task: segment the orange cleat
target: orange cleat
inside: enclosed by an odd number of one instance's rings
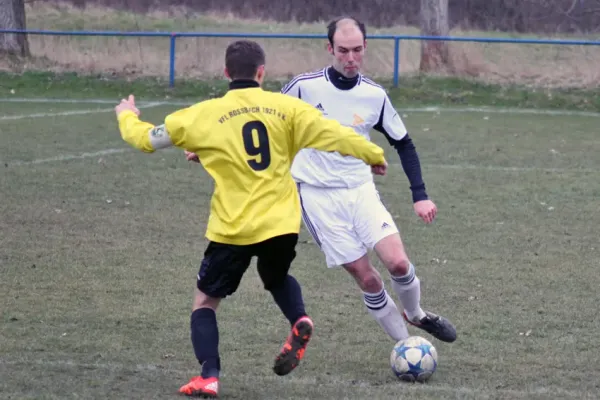
[[[188,396],[200,397],[209,398],[218,398],[219,386],[219,379],[215,377],[203,378],[200,376],[196,376],[191,379],[189,383],[183,386],[179,390],[179,392]]]
[[[286,375],[296,368],[304,355],[306,347],[311,337],[313,330],[313,322],[308,316],[304,316],[295,323],[287,339],[275,361],[273,369],[276,374],[281,376]]]

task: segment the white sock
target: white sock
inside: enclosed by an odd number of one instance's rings
[[[386,290],[383,288],[379,293],[369,293],[363,292],[364,302],[370,315],[371,315],[391,338],[396,341],[405,339],[409,336],[407,328],[403,318],[392,298],[388,294]]]
[[[414,265],[410,263],[408,274],[399,277],[391,276],[392,287],[401,302],[407,316],[411,320],[418,318],[420,319],[426,316],[420,305],[420,280],[416,275]]]

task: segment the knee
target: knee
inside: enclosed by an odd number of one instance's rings
[[[396,276],[398,277],[408,275],[410,267],[410,262],[407,258],[403,257],[399,257],[387,263],[386,266],[389,272],[392,276]]]
[[[345,268],[355,280],[358,285],[364,292],[373,293],[379,292],[383,287],[383,283],[380,275],[376,269],[371,264],[366,256],[352,263],[344,265]]]
[[[198,309],[204,308],[208,308],[216,311],[221,299],[219,298],[212,297],[204,293],[196,288],[193,303],[192,310],[194,311]]]
[[[377,293],[382,289],[383,285],[380,275],[377,271],[373,269],[373,270],[361,276],[361,283],[360,285],[362,290],[369,293]]]
[[[383,287],[381,277],[375,268],[369,266],[368,268],[354,269],[349,269],[350,274],[353,276],[361,290],[365,292],[372,293],[376,293],[380,291]]]

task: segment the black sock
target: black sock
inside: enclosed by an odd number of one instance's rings
[[[209,308],[201,308],[194,311],[191,316],[191,338],[196,357],[202,366],[202,371],[201,375],[203,378],[214,377],[218,377],[220,370],[220,359],[218,351],[219,336],[215,311]]]
[[[277,287],[271,288],[270,291],[275,301],[285,316],[290,322],[292,325],[300,318],[306,315],[301,289],[300,285],[293,276],[287,274],[287,276],[283,283]]]

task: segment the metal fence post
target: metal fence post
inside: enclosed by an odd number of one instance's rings
[[[170,57],[169,78],[169,87],[173,87],[174,86],[175,76],[175,51],[176,37],[177,37],[176,33],[171,33],[170,40]]]
[[[169,74],[169,86],[173,88],[175,83],[176,43],[177,37],[213,37],[244,38],[316,39],[326,39],[326,35],[318,34],[291,34],[223,32],[131,32],[109,31],[67,31],[0,29],[0,34],[52,35],[57,36],[91,36],[114,37],[170,37]],[[369,38],[387,40],[394,40],[394,59],[393,86],[398,88],[400,73],[400,40],[437,40],[480,43],[499,43],[564,45],[577,46],[595,46],[600,47],[600,40],[593,41],[589,40],[570,40],[536,39],[501,38],[479,37],[458,37],[387,35],[369,36]]]
[[[400,38],[395,36],[394,41],[394,68],[393,85],[394,87],[398,87],[399,81],[400,59]]]

